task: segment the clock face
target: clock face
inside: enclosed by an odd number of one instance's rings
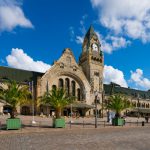
[[[98,51],[98,47],[97,44],[93,43],[92,45],[92,49],[95,51]]]

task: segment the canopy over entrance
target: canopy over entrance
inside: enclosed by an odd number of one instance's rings
[[[134,112],[146,113],[150,113],[150,109],[146,108],[135,108],[131,111]]]
[[[73,103],[72,106],[72,108],[76,108],[85,109],[89,109],[94,108],[94,106],[86,104],[87,103]],[[67,108],[70,108],[71,106],[72,105],[68,105]]]

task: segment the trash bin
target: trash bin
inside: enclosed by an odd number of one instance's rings
[[[145,117],[146,123],[148,123],[149,117],[147,116]]]
[[[124,119],[124,126],[126,123],[126,119]]]
[[[142,121],[142,126],[144,126],[144,121]]]

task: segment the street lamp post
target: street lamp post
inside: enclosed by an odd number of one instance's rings
[[[138,96],[138,120],[139,118],[140,113],[139,108],[139,104],[140,106],[139,99],[139,93]]]
[[[95,91],[95,128],[97,128],[97,101],[98,93],[99,92]]]
[[[32,88],[32,124],[36,124],[34,116],[34,110],[35,112],[34,107],[34,87],[33,83],[34,85],[33,81],[31,82]]]
[[[87,92],[84,88],[83,94],[84,92],[83,99],[86,103],[86,94]]]
[[[72,105],[71,103],[70,112],[71,110],[70,117],[70,123],[73,123],[72,118]]]
[[[102,116],[101,116],[103,119],[103,115],[104,103],[105,95],[105,91],[102,91]]]

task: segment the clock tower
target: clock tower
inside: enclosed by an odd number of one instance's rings
[[[90,26],[90,27],[84,38],[83,44],[82,47],[82,52],[79,59],[79,64],[82,68],[83,71],[89,82],[91,86],[91,93],[93,93],[95,91],[102,92],[103,90],[103,69],[104,63],[103,54],[101,50],[101,47],[100,42],[97,35],[92,26]]]

